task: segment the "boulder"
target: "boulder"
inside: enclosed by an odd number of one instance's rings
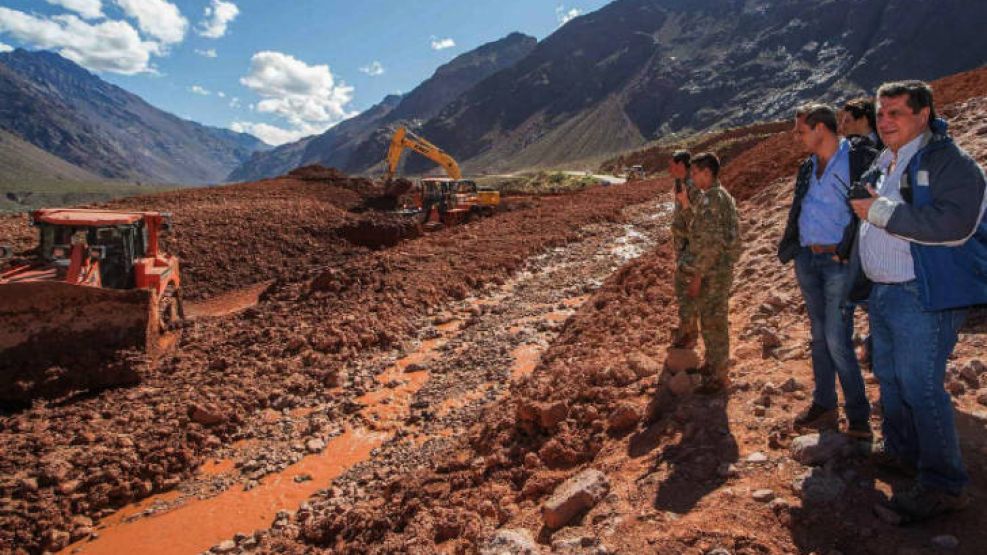
[[[479,551],[480,555],[538,555],[540,551],[531,534],[527,529],[502,529],[495,532],[493,536],[481,545]]]
[[[816,433],[800,436],[794,439],[791,444],[791,457],[800,463],[809,466],[816,466],[821,465],[841,454],[849,445],[849,441],[844,435],[834,432],[825,432],[821,434]]]
[[[189,417],[192,421],[205,426],[215,426],[226,422],[226,418],[219,410],[214,407],[209,407],[199,404],[192,404],[188,410]]]
[[[610,415],[608,419],[608,427],[611,431],[618,432],[627,430],[635,427],[640,420],[642,416],[640,411],[636,405],[628,401],[621,401],[616,407]]]
[[[752,492],[752,498],[756,501],[764,503],[767,503],[775,499],[776,496],[773,490],[769,489],[760,489]]]
[[[568,404],[564,401],[559,401],[552,403],[541,403],[537,405],[539,424],[546,429],[553,429],[568,417],[569,411]]]
[[[640,352],[635,352],[627,357],[629,368],[641,379],[657,375],[661,370],[661,365],[653,358]]]
[[[833,473],[818,467],[814,467],[804,474],[796,478],[793,484],[793,488],[801,497],[806,504],[824,504],[834,501],[842,495],[846,486],[840,477]]]
[[[542,507],[542,518],[545,526],[551,529],[558,529],[569,523],[572,519],[595,506],[606,496],[610,489],[609,480],[605,474],[595,469],[587,469],[560,485]]]

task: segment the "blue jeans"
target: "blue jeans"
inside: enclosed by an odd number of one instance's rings
[[[925,311],[921,303],[916,281],[900,284],[875,284],[870,296],[870,322],[873,341],[873,369],[880,382],[881,400],[884,415],[883,432],[886,450],[919,469],[918,480],[924,485],[957,494],[969,481],[962,462],[951,399],[944,386],[947,359],[957,342],[958,332],[966,315],[966,310]]]
[[[811,326],[811,354],[815,385],[813,402],[827,409],[837,408],[836,378],[838,374],[844,396],[847,419],[853,424],[865,423],[869,420],[870,405],[865,393],[864,381],[852,345],[853,321],[852,311],[842,311],[845,286],[848,278],[848,266],[832,259],[833,255],[828,253],[814,254],[807,248],[803,248],[795,259],[796,276],[806,304]]]

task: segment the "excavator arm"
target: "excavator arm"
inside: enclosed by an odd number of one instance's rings
[[[408,131],[403,127],[399,127],[393,135],[387,157],[387,181],[393,179],[396,174],[401,155],[404,149],[410,149],[433,161],[444,168],[449,177],[456,180],[461,179],[462,175],[458,163],[450,155],[426,140]]]

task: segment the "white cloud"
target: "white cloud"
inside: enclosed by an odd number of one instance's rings
[[[577,8],[566,9],[564,5],[559,5],[556,9],[556,15],[560,27],[564,25],[573,19],[581,15],[583,11]]]
[[[219,98],[226,98],[226,94],[225,93],[221,91],[217,91],[216,94]]]
[[[250,72],[239,81],[262,98],[256,105],[256,112],[271,114],[284,119],[291,125],[290,129],[278,128],[272,125],[237,122],[240,126],[252,126],[268,137],[256,135],[267,141],[269,137],[274,145],[305,136],[320,133],[339,122],[356,114],[345,107],[353,100],[354,88],[341,82],[337,83],[328,65],[309,65],[289,55],[271,51],[257,52],[252,58]]]
[[[125,21],[104,21],[97,24],[91,24],[74,15],[58,15],[47,19],[0,6],[0,32],[6,32],[21,42],[42,49],[50,49],[90,70],[130,74],[154,72],[154,68],[150,65],[150,55],[161,55],[161,48],[158,43],[142,40],[138,32]]]
[[[232,97],[229,102],[229,107],[235,109],[237,109],[241,107],[240,103],[240,99],[237,97]]]
[[[441,50],[449,48],[455,47],[456,43],[452,38],[439,39],[432,35],[431,42],[431,48],[434,50]]]
[[[14,50],[15,49],[11,46],[4,43],[0,43],[0,53],[9,52]]]
[[[195,53],[201,56],[208,58],[217,58],[218,56],[216,49],[195,49]]]
[[[177,6],[165,0],[115,0],[116,4],[129,16],[136,19],[139,28],[146,34],[151,36],[165,44],[171,44],[181,42],[184,38],[188,25],[188,21],[181,13]]]
[[[358,70],[372,77],[383,75],[385,72],[383,65],[378,61],[373,61],[368,65],[362,67]]]
[[[221,0],[212,0],[211,5],[204,8],[204,20],[200,22],[198,31],[201,36],[209,38],[220,38],[226,34],[229,23],[233,21],[239,13],[239,8],[232,2]]]
[[[276,146],[297,141],[305,137],[319,134],[323,132],[323,128],[315,126],[305,126],[293,129],[288,129],[264,123],[259,123],[239,121],[234,121],[230,127],[233,131],[252,134],[253,135],[269,145]]]
[[[46,0],[50,4],[57,5],[77,13],[87,19],[99,19],[103,17],[101,0]]]
[[[198,95],[207,96],[211,94],[208,90],[199,85],[194,85],[190,87],[189,86],[188,90],[193,93]]]

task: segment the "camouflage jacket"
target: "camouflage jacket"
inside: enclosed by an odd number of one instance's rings
[[[676,179],[676,189],[679,185],[684,186],[688,197],[690,206],[687,208],[683,208],[676,199],[674,203],[673,216],[671,228],[671,233],[676,255],[678,259],[688,247],[688,240],[689,228],[692,222],[696,204],[701,200],[701,192],[693,184],[691,179],[687,177],[684,181]]]
[[[719,269],[732,267],[739,256],[740,248],[738,218],[736,206],[733,198],[717,181],[707,190],[700,193],[700,200],[695,204],[693,219],[687,236],[688,248],[686,252],[681,258],[679,264],[680,271],[687,276],[704,276]]]

